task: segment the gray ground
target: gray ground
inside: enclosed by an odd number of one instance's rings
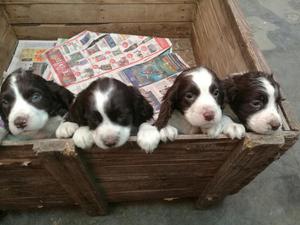
[[[137,225],[155,224],[190,225],[194,224],[217,225],[261,225],[295,225],[300,224],[300,154],[299,150],[300,141],[294,147],[278,161],[274,163],[260,175],[249,185],[237,194],[226,198],[222,205],[207,211],[199,211],[194,209],[193,202],[188,201],[177,203],[149,203],[119,204],[113,207],[112,212],[109,216],[93,218],[87,216],[79,210],[58,211],[58,210],[27,213],[9,213],[0,223],[4,225],[30,225],[38,224],[43,225],[80,224],[84,225],[93,224],[123,224]],[[300,53],[300,0],[240,0],[242,8],[255,34],[255,38],[280,82],[289,100],[295,108],[300,118],[300,93],[299,89]]]

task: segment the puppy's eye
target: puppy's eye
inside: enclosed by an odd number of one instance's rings
[[[262,108],[263,104],[260,100],[254,100],[249,104],[256,109],[258,109]]]
[[[36,92],[34,92],[31,97],[31,102],[38,102],[42,99],[42,95],[40,93]]]
[[[220,93],[219,89],[217,88],[213,91],[213,95],[216,97],[218,97]]]
[[[8,105],[9,104],[7,100],[3,99],[1,103],[3,107],[7,107]]]
[[[193,93],[189,92],[187,92],[184,97],[186,100],[190,101],[194,100],[195,96]]]

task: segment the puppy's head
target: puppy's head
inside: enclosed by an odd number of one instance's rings
[[[228,102],[233,110],[242,122],[251,130],[257,133],[264,134],[270,134],[281,129],[282,121],[278,111],[278,103],[282,100],[281,98],[279,84],[274,80],[272,75],[261,72],[250,72],[240,75],[236,75],[229,78],[224,81],[224,85],[226,89]]]
[[[160,129],[166,126],[174,110],[180,111],[188,122],[193,126],[207,129],[220,122],[222,115],[221,109],[223,104],[224,94],[219,80],[214,72],[204,67],[199,67],[185,71],[177,77],[173,85],[168,90],[163,99],[163,100],[158,118],[155,125]]]
[[[71,108],[68,120],[78,123],[81,126],[88,126],[92,132],[94,141],[98,147],[105,149],[113,147],[118,147],[124,144],[128,139],[133,127],[137,127],[144,122],[152,118],[153,114],[153,109],[151,106],[140,93],[139,91],[132,87],[130,87],[115,79],[107,78],[103,78],[93,82],[90,86],[79,94]]]
[[[0,110],[0,114],[5,124],[5,126],[12,134],[17,135],[25,131],[34,131],[42,129],[47,122],[49,117],[60,115],[63,116],[68,111],[68,107],[71,103],[73,99],[73,94],[64,88],[52,82],[44,80],[44,79],[37,75],[32,74],[30,71],[26,71],[19,69],[8,76],[1,87],[0,99],[1,103]]]

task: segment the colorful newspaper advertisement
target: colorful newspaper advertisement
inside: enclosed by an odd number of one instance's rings
[[[119,72],[117,75],[113,75],[113,77],[120,80],[128,85],[132,85],[138,88],[143,95],[151,104],[153,106],[155,115],[159,112],[161,100],[166,91],[173,83],[178,74],[189,67],[181,58],[180,56],[174,53],[165,53],[145,63],[141,64],[131,67]]]
[[[74,93],[77,94],[90,83],[101,76],[116,73],[132,66],[146,62],[156,57],[171,48],[171,43],[169,39],[144,36],[138,36],[132,35],[97,33],[88,31],[84,31],[79,34],[65,41],[51,49],[45,52],[45,56],[51,66],[54,80],[58,83],[66,87]]]
[[[16,69],[21,68],[25,70],[32,70],[34,74],[36,74],[42,76],[47,80],[51,80],[51,77],[50,70],[46,70],[48,69],[48,64],[46,59],[44,56],[44,52],[49,49],[55,46],[56,42],[57,41],[46,41],[26,40],[20,40],[18,43],[14,56],[10,65],[7,71],[7,74],[9,74],[16,70]]]

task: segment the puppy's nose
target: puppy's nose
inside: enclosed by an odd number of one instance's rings
[[[276,121],[272,121],[268,124],[270,125],[272,130],[274,131],[279,130],[277,129],[281,126],[280,122]]]
[[[118,137],[112,136],[108,136],[110,137],[106,137],[105,139],[103,139],[104,146],[105,145],[108,147],[112,147],[116,145],[118,141]]]
[[[208,111],[204,113],[203,112],[203,116],[206,121],[212,121],[214,119],[215,115],[213,111]]]
[[[17,128],[22,129],[26,127],[27,125],[28,119],[26,117],[20,116],[18,117],[14,120],[14,124]]]

